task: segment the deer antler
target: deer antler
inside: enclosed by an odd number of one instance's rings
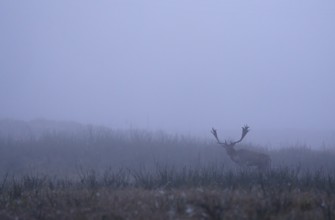
[[[221,142],[218,137],[217,134],[217,130],[213,128],[212,128],[211,132],[217,141],[218,143],[219,144],[228,146],[227,145],[233,146],[238,143],[242,141],[246,135],[250,130],[249,131],[249,127],[248,125],[244,125],[246,126],[242,127],[242,134],[240,139],[234,142],[232,141],[231,140],[229,144],[225,139],[225,142]]]
[[[238,141],[232,142],[231,143],[233,146],[238,143],[241,142],[250,130],[249,131],[249,126],[248,125],[244,125],[246,126],[242,127],[242,133],[241,137]]]
[[[217,135],[217,130],[213,128],[212,128],[211,132],[219,144],[225,144],[221,142],[220,141]]]

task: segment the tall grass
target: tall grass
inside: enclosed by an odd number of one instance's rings
[[[265,172],[259,172],[255,169],[236,166],[227,156],[225,151],[213,142],[158,132],[154,133],[138,130],[120,131],[89,128],[81,133],[72,134],[51,132],[41,136],[22,139],[0,137],[0,219],[158,219],[316,219],[332,219],[335,214],[335,154],[331,149],[313,150],[303,146],[289,146],[283,149],[270,149],[248,145],[236,146],[265,152],[271,156],[272,168]]]
[[[155,169],[158,162],[162,166],[172,166],[176,169],[186,167],[192,167],[196,169],[200,169],[205,166],[214,165],[228,169],[239,169],[229,158],[223,148],[211,141],[175,135],[170,135],[160,132],[152,133],[140,130],[118,131],[107,129],[89,127],[80,133],[64,133],[50,132],[38,137],[27,138],[20,140],[7,137],[0,137],[0,176],[8,172],[15,175],[24,175],[34,173],[39,173],[51,175],[65,175],[72,176],[77,175],[78,169],[102,171],[108,168],[114,170],[125,169],[143,169],[150,170]],[[303,146],[289,146],[283,149],[271,150],[261,147],[247,145],[235,146],[238,148],[246,148],[264,152],[270,155],[272,160],[272,167],[277,168],[289,167],[294,169],[298,167],[303,170],[316,171],[321,169],[325,172],[335,172],[335,152],[330,149],[313,150]]]

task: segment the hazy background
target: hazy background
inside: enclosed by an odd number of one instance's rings
[[[9,118],[23,120],[31,120],[39,118],[97,124],[121,129],[134,128],[153,130],[160,129],[169,132],[207,137],[212,126],[229,135],[239,135],[240,127],[246,123],[253,127],[248,141],[271,143],[275,140],[281,143],[298,141],[319,146],[323,143],[335,143],[335,97],[335,24],[335,1],[294,1],[290,0],[270,1],[169,0],[49,1],[19,1],[1,0],[0,5],[0,119]]]

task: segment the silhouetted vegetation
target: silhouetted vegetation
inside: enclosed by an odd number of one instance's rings
[[[272,160],[272,168],[264,173],[251,168],[237,167],[227,156],[224,150],[213,142],[187,137],[165,134],[161,132],[152,133],[138,130],[120,131],[89,126],[79,132],[49,132],[42,135],[20,138],[0,137],[0,219],[184,219],[332,219],[335,214],[335,154],[331,149],[313,150],[303,146],[296,146],[283,149],[267,149],[255,146],[242,145],[241,148],[252,148],[256,151],[263,151],[270,155]]]

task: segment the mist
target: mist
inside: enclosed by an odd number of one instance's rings
[[[247,141],[263,144],[283,144],[287,142],[301,142],[319,147],[323,143],[334,144],[335,80],[335,25],[335,1],[329,1],[251,1],[224,1],[178,0],[160,1],[149,0],[139,1],[30,1],[22,2],[0,1],[0,117],[28,121],[40,118],[61,121],[74,121],[86,124],[102,125],[117,129],[143,129],[151,131],[162,130],[167,132],[211,138],[209,131],[213,126],[229,137],[239,136],[241,125],[248,124],[252,129]]]

